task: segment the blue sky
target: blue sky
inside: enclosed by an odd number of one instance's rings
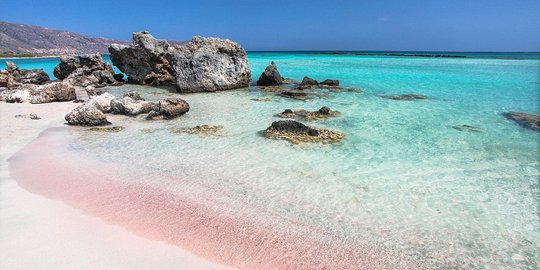
[[[122,1],[98,0],[86,1],[64,0],[60,1],[26,0],[2,0],[0,7],[0,20],[11,22],[32,24],[96,36],[120,39],[129,39],[133,31],[147,30],[159,38],[188,40],[194,35],[226,37],[238,42],[248,50],[410,50],[451,51],[540,51],[540,0],[471,0],[435,1],[421,0],[385,1],[340,0],[328,1],[288,1],[284,0],[248,1],[242,0],[234,1],[200,0],[194,1],[144,0]]]

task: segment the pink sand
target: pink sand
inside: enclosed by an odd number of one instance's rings
[[[233,200],[226,194],[213,190],[191,192],[188,187],[173,191],[166,187],[155,184],[150,185],[130,179],[131,175],[139,175],[134,168],[128,168],[80,157],[66,149],[66,128],[50,129],[10,159],[10,172],[22,187],[47,197],[60,200],[112,223],[120,225],[144,237],[162,240],[181,246],[199,255],[223,264],[246,269],[417,269],[421,267],[399,255],[386,252],[351,241],[305,224],[286,219],[276,214],[265,212]],[[176,179],[169,175],[146,175],[150,179],[167,177],[171,183],[183,183],[185,179]]]

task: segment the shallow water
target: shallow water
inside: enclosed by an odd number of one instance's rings
[[[150,122],[137,118],[115,117],[109,119],[115,124],[125,126],[126,130],[116,133],[91,132],[83,128],[69,128],[69,148],[54,150],[80,159],[80,163],[95,160],[120,168],[137,168],[141,176],[117,181],[164,188],[175,194],[214,194],[222,206],[213,201],[210,206],[233,218],[241,219],[242,209],[257,209],[262,217],[252,217],[262,223],[268,221],[284,231],[290,223],[311,228],[319,233],[313,235],[319,242],[337,238],[344,242],[400,254],[433,268],[486,269],[540,269],[540,192],[539,133],[524,129],[500,115],[507,110],[539,114],[539,60],[461,59],[441,59],[274,53],[249,54],[254,79],[273,59],[284,77],[301,80],[304,74],[319,80],[329,78],[341,80],[343,86],[359,88],[364,92],[329,92],[329,97],[303,101],[293,100],[258,91],[254,88],[208,94],[179,95],[191,104],[191,112],[175,120]],[[288,142],[266,139],[258,133],[279,118],[274,115],[288,108],[314,110],[325,105],[343,114],[339,117],[308,124],[346,133],[345,141],[335,145],[292,145]],[[128,85],[109,89],[115,96],[134,89],[151,101],[176,94],[164,89]],[[203,124],[224,125],[223,133],[214,136],[173,133],[174,128],[190,127]],[[428,100],[398,101],[383,99],[380,95],[398,94],[413,93],[430,96]],[[480,127],[482,132],[458,131],[451,126],[465,124]],[[251,99],[267,96],[271,101],[261,102]],[[175,177],[147,177],[143,174]]]

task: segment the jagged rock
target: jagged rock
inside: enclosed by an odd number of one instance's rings
[[[6,67],[7,75],[5,81],[5,85],[9,88],[14,86],[9,84],[9,77],[11,77],[14,82],[21,84],[36,84],[41,85],[46,83],[50,81],[48,74],[42,69],[34,69],[30,70],[26,69],[19,69],[15,63],[8,61],[6,63]]]
[[[43,85],[23,84],[20,88],[4,91],[1,99],[9,103],[22,103],[26,102],[34,104],[65,101],[70,101],[76,99],[75,88],[69,84],[60,82],[54,82]]]
[[[301,90],[313,87],[313,86],[317,86],[320,84],[317,81],[311,78],[306,76],[307,77],[304,77],[301,83],[298,87],[297,89]]]
[[[521,126],[521,127],[539,132],[540,132],[540,116],[521,112],[506,112],[502,114],[506,119],[512,120]]]
[[[327,79],[323,81],[319,84],[323,86],[338,87],[339,85],[339,80]]]
[[[82,55],[77,58],[71,57],[62,57],[60,64],[56,66],[54,72],[56,77],[69,83],[75,86],[79,86],[84,87],[93,86],[97,87],[116,84],[120,83],[114,78],[114,71],[111,65],[105,61],[103,59],[100,54],[96,54],[92,55]]]
[[[258,87],[259,86],[276,86],[281,84],[284,80],[281,76],[274,62],[272,61],[270,65],[266,67],[265,71],[261,74],[257,82]]]
[[[53,72],[54,76],[60,80],[62,80],[66,78],[78,68],[80,67],[79,61],[74,57],[65,57],[65,56],[60,58],[60,63],[55,67]]]
[[[107,125],[111,124],[106,118],[105,114],[94,106],[94,104],[90,103],[84,103],[77,107],[71,112],[66,115],[65,118],[69,125],[86,126],[98,126]]]
[[[105,113],[107,113],[111,111],[111,103],[116,97],[108,93],[103,93],[103,94],[92,96],[88,101],[88,103],[93,104],[96,108]]]
[[[152,35],[147,32],[134,32],[131,46],[114,44],[109,47],[110,56],[112,63],[128,76],[128,82],[138,84],[161,85],[175,85],[174,71],[169,62],[170,55],[173,49],[167,41],[155,39]]]
[[[163,118],[174,118],[182,115],[189,111],[190,107],[188,103],[184,100],[179,98],[167,98],[167,99],[159,101],[159,113],[165,117]]]
[[[176,87],[179,92],[198,92],[224,90],[239,88],[248,86],[251,78],[251,73],[245,50],[238,44],[227,39],[198,37],[193,37],[189,43],[177,46],[172,55],[170,61],[175,72]]]
[[[423,99],[427,99],[428,97],[424,95],[412,94],[405,94],[401,95],[390,95],[380,96],[387,99],[396,100],[410,100]]]
[[[273,122],[272,125],[265,130],[265,136],[269,138],[279,139],[283,139],[289,141],[293,143],[312,142],[329,143],[335,143],[341,141],[345,136],[341,133],[325,129],[310,127],[298,122],[291,120],[282,120]]]

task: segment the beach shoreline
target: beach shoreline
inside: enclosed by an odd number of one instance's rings
[[[5,269],[108,269],[112,268],[125,269],[230,269],[192,254],[182,248],[159,241],[151,240],[136,235],[119,226],[108,224],[96,217],[89,216],[61,202],[49,199],[30,192],[20,187],[10,174],[8,166],[8,159],[35,139],[45,130],[52,127],[64,127],[64,114],[79,104],[69,102],[38,104],[19,103],[12,104],[0,102],[1,139],[0,150],[1,163],[0,168],[0,268]],[[34,120],[29,118],[29,114],[35,114],[42,119]],[[153,256],[142,256],[151,253]]]

